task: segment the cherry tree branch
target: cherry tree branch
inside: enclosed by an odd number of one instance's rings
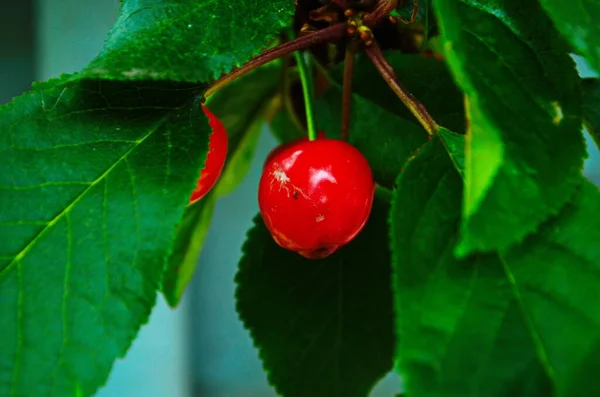
[[[393,91],[417,119],[427,132],[431,136],[438,130],[439,126],[432,118],[423,104],[414,97],[398,79],[393,69],[384,56],[378,44],[374,42],[371,46],[365,47],[365,51],[381,75]]]
[[[363,21],[364,24],[370,27],[372,27],[385,17],[396,8],[398,4],[398,0],[380,0],[374,11],[364,16]]]
[[[318,31],[312,32],[272,48],[255,57],[240,67],[234,69],[229,73],[214,81],[207,89],[204,96],[207,97],[211,95],[236,79],[259,67],[276,59],[293,53],[296,51],[305,49],[320,43],[338,40],[344,37],[346,33],[346,23],[339,23]]]

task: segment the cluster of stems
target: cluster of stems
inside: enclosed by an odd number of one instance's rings
[[[348,140],[351,120],[352,96],[352,85],[355,54],[362,49],[370,59],[380,74],[392,90],[416,118],[430,136],[437,132],[438,126],[426,110],[425,106],[412,95],[400,81],[373,36],[370,30],[397,8],[398,0],[377,0],[372,11],[364,15],[357,16],[353,10],[349,8],[348,0],[332,0],[333,4],[346,11],[345,15],[351,18],[342,22],[337,22],[328,27],[315,31],[307,32],[284,43],[267,50],[240,67],[233,70],[212,83],[205,92],[206,98],[221,88],[238,78],[259,67],[276,59],[294,54],[302,86],[306,114],[306,118],[309,140],[315,140],[317,135],[314,118],[314,98],[311,65],[307,65],[307,60],[301,52],[315,45],[346,39],[345,63],[343,77],[341,134],[342,140]],[[400,20],[406,23],[414,22],[418,8],[418,0],[414,0],[414,6],[410,21]],[[399,18],[390,18],[395,21]]]

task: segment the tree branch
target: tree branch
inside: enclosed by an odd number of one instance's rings
[[[440,128],[430,115],[424,105],[413,96],[402,84],[398,79],[390,64],[386,60],[378,44],[374,42],[371,46],[365,48],[365,51],[386,82],[394,92],[417,119],[427,132],[431,136]]]
[[[295,39],[279,45],[268,50],[255,57],[240,67],[234,69],[229,73],[214,81],[206,90],[204,95],[206,98],[236,79],[261,66],[283,56],[289,55],[296,51],[305,49],[317,44],[337,40],[343,38],[346,33],[346,23],[339,23],[315,32],[309,33]]]

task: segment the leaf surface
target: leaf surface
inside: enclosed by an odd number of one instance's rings
[[[274,241],[258,215],[255,219],[255,226],[250,230],[236,277],[237,286],[236,297],[238,313],[258,349],[270,382],[281,395],[287,397],[366,397],[375,383],[391,369],[394,343],[392,302],[386,220],[389,206],[384,198],[378,197],[375,202],[370,220],[363,231],[350,243],[332,255],[322,260],[307,260],[295,253],[280,248]]]
[[[163,267],[172,247],[172,239],[205,158],[210,128],[196,98],[197,87],[170,83],[129,84],[101,81],[79,81],[77,75],[35,85],[33,90],[0,108],[0,234],[0,328],[3,336],[0,340],[0,396],[91,395],[105,382],[114,361],[125,354],[138,330],[147,320],[163,275]]]
[[[556,391],[575,390],[579,393],[596,390],[595,382],[584,385],[576,382],[585,373],[592,373],[595,361],[589,356],[600,343],[600,296],[597,286],[600,282],[600,247],[595,242],[600,239],[600,221],[595,214],[600,204],[600,191],[590,183],[582,180],[571,202],[555,217],[544,223],[538,232],[501,254],[477,254],[461,260],[454,257],[452,251],[459,238],[459,230],[462,180],[436,137],[418,152],[399,177],[393,200],[390,220],[394,271],[393,280],[396,295],[397,333],[401,335],[397,359],[401,374],[405,376],[408,394],[412,396],[549,396]]]
[[[467,96],[469,125],[466,155],[466,178],[461,241],[457,251],[459,255],[505,249],[522,240],[565,205],[579,184],[585,149],[583,138],[580,131],[582,110],[578,73],[566,47],[550,21],[541,10],[536,0],[481,1],[477,0],[438,1],[434,3],[442,33],[445,38],[445,54],[454,77]]]
[[[129,0],[122,3],[119,17],[109,34],[103,51],[83,72],[86,77],[124,80],[153,79],[195,82],[208,82],[244,63],[257,54],[286,26],[291,23],[295,5],[294,0],[253,0],[232,2],[217,0]]]
[[[398,179],[390,214],[393,267],[392,283],[395,291],[396,326],[397,335],[401,335],[397,350],[398,368],[405,381],[406,393],[411,396],[460,396],[465,397],[550,396],[551,385],[537,357],[536,349],[499,259],[493,255],[481,255],[458,261],[453,254],[453,248],[457,242],[461,210],[462,181],[440,140],[436,137],[422,148],[408,164]]]
[[[574,2],[566,0],[541,0],[540,3],[553,21],[556,27],[563,35],[572,46],[584,56],[596,71],[600,72],[600,26],[597,19],[600,14],[600,3],[596,0],[579,0]]]
[[[600,204],[600,193],[597,187],[586,180],[577,191],[572,200],[557,217],[546,223],[538,234],[531,236],[522,243],[509,250],[502,258],[505,270],[521,302],[538,344],[541,358],[555,375],[558,388],[562,390],[567,379],[586,357],[600,342],[600,256],[600,220],[596,214]]]

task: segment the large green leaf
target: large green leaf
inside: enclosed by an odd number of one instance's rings
[[[281,66],[279,62],[273,62],[242,77],[217,92],[207,100],[206,105],[221,121],[226,129],[229,141],[227,161],[219,180],[212,192],[199,202],[186,209],[182,226],[178,230],[173,250],[165,272],[165,279],[162,291],[168,303],[174,307],[178,305],[187,286],[191,280],[197,266],[204,239],[209,228],[216,199],[233,191],[247,174],[264,121],[264,116],[270,105],[271,97],[276,94],[279,80],[272,75],[281,76],[279,70]]]
[[[567,0],[540,0],[542,5],[555,24],[557,29],[561,32],[570,44],[585,57],[596,71],[600,72],[600,26],[597,19],[600,14],[600,2],[597,0],[579,0],[575,2]]]
[[[423,147],[399,176],[390,215],[393,261],[397,334],[402,336],[397,350],[398,368],[405,381],[407,395],[417,397],[422,396],[501,397],[510,396],[545,397],[550,395],[550,382],[536,356],[536,349],[498,257],[492,255],[472,257],[467,260],[456,260],[452,251],[457,241],[461,209],[462,182],[439,138],[435,139]]]
[[[274,241],[259,216],[255,220],[255,225],[248,235],[236,280],[238,285],[236,295],[238,313],[250,333],[259,352],[270,382],[283,397],[367,397],[372,386],[391,369],[394,343],[392,301],[386,219],[389,206],[386,199],[378,197],[375,201],[371,217],[366,227],[350,244],[324,260],[308,260],[295,253],[280,248]]]
[[[600,395],[600,382],[595,381],[598,375],[598,370],[600,367],[600,343],[596,343],[593,347],[589,349],[585,357],[581,360],[580,365],[574,367],[566,381],[563,388],[559,392],[559,396],[564,397],[587,397]]]
[[[217,0],[127,0],[122,3],[120,15],[109,35],[104,50],[84,71],[85,76],[118,80],[151,79],[197,82],[207,82],[242,64],[258,53],[284,27],[290,24],[295,5],[294,0],[251,0],[234,2]]]
[[[567,384],[573,388],[582,371],[593,372],[594,361],[588,357],[600,342],[600,248],[596,242],[600,240],[600,220],[595,214],[600,204],[600,191],[585,180],[570,202],[558,216],[544,223],[538,232],[501,254],[477,254],[463,260],[454,259],[452,252],[458,238],[462,181],[436,139],[417,154],[399,177],[391,212],[392,247],[394,268],[393,283],[396,289],[397,328],[402,337],[398,352],[399,367],[406,380],[408,394],[412,396],[470,396],[551,396],[549,389],[564,390]],[[598,388],[593,382],[589,385],[578,385],[579,392]]]
[[[421,54],[402,54],[395,51],[385,51],[385,56],[399,78],[410,92],[425,105],[432,116],[439,124],[454,131],[465,132],[465,117],[463,96],[453,80],[445,63],[431,58],[426,58]],[[363,54],[357,57],[353,79],[353,92],[414,124],[414,129],[423,129],[415,118],[379,75],[369,58]],[[342,83],[343,73],[343,63],[331,72],[331,76],[338,85]]]
[[[407,159],[421,146],[428,140],[428,135],[424,130],[412,122],[398,116],[358,95],[353,94],[353,98],[349,136],[349,142],[360,150],[369,162],[373,172],[375,180],[380,184],[387,187],[393,187],[397,176]],[[339,87],[333,86],[317,102],[315,110],[318,129],[326,131],[328,136],[339,138],[340,132],[342,105],[342,95]]]
[[[531,324],[540,350],[540,356],[555,375],[557,385],[563,388],[566,377],[573,376],[572,372],[595,346],[600,343],[600,262],[600,218],[596,215],[600,204],[600,193],[597,188],[586,180],[576,193],[572,200],[556,218],[546,223],[538,234],[533,235],[501,257],[508,276]],[[599,380],[593,379],[591,387],[597,389]]]
[[[579,81],[575,66],[558,34],[535,0],[451,0],[437,0],[435,6],[445,42],[445,54],[455,78],[466,94],[469,104],[469,136],[466,154],[466,182],[463,209],[462,238],[457,252],[462,255],[478,251],[502,250],[522,240],[552,215],[557,214],[573,194],[579,183],[585,150],[584,141],[580,131],[582,115]]]
[[[210,128],[195,96],[196,88],[168,83],[137,84],[100,81],[77,82],[77,75],[36,85],[34,90],[0,108],[0,242],[0,327],[2,334],[0,341],[0,396],[90,395],[105,382],[114,360],[124,355],[140,327],[148,319],[172,244],[172,239],[205,158]]]
[[[587,78],[582,80],[583,98],[584,124],[598,147],[600,147],[600,79],[594,78]]]

